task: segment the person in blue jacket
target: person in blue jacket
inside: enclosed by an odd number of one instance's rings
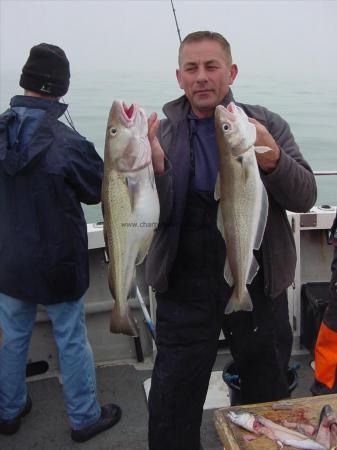
[[[54,45],[43,43],[32,47],[19,82],[25,93],[11,98],[10,108],[0,115],[0,349],[0,434],[12,435],[19,430],[21,418],[30,412],[32,404],[25,382],[26,367],[29,344],[38,304],[43,304],[50,318],[58,350],[65,402],[72,430],[70,435],[74,441],[85,441],[118,422],[122,413],[118,405],[110,404],[100,407],[96,398],[94,361],[91,348],[87,338],[84,307],[84,295],[89,285],[89,275],[87,229],[81,203],[96,204],[100,202],[103,164],[92,143],[58,120],[68,107],[58,101],[68,90],[70,78],[69,62],[63,50]]]

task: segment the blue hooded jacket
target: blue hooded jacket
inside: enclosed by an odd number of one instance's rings
[[[0,292],[19,299],[35,303],[48,304],[74,300],[82,296],[88,288],[89,280],[87,229],[83,211],[80,203],[95,204],[100,202],[103,171],[103,162],[90,142],[57,119],[65,112],[67,106],[58,102],[37,97],[17,96],[11,100],[10,108],[0,116]]]

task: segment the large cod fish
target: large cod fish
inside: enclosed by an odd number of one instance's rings
[[[256,130],[242,109],[231,102],[226,109],[223,105],[216,106],[215,117],[215,123],[220,162],[220,168],[215,191],[215,199],[220,199],[217,224],[226,244],[227,253],[224,272],[225,279],[230,286],[235,286],[224,313],[229,314],[235,311],[250,311],[254,308],[246,285],[251,283],[260,267],[252,251],[260,248],[268,215],[268,197],[260,176],[255,154],[255,151],[263,152],[271,149],[264,147],[254,148],[256,136]]]
[[[137,104],[132,104],[129,108],[121,101],[114,101],[111,108],[107,125],[104,156],[104,174],[102,190],[102,205],[104,221],[104,236],[109,258],[108,280],[111,293],[115,301],[112,310],[110,322],[110,331],[114,333],[120,333],[138,337],[138,330],[130,310],[128,302],[135,287],[135,266],[143,261],[149,249],[159,218],[159,204],[151,158],[151,149],[147,135],[148,131],[147,120],[145,113]]]

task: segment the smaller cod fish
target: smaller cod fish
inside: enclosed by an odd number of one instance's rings
[[[228,416],[231,422],[241,427],[258,435],[263,435],[274,441],[279,445],[288,445],[299,449],[314,450],[329,450],[328,448],[302,434],[284,427],[262,416],[242,411],[229,411]]]
[[[102,189],[102,205],[104,221],[104,236],[109,258],[108,280],[111,293],[115,301],[110,318],[110,332],[115,333],[120,333],[132,336],[138,336],[138,330],[134,319],[131,314],[128,301],[132,296],[131,292],[135,287],[135,266],[141,263],[147,254],[159,219],[159,204],[151,158],[151,149],[147,135],[148,131],[147,120],[145,113],[137,104],[132,104],[129,108],[121,101],[114,101],[111,108],[107,125],[104,156],[104,173]]]
[[[220,167],[215,192],[215,199],[219,201],[217,225],[225,241],[227,254],[225,263],[224,274],[225,279],[229,286],[234,286],[233,292],[225,309],[225,314],[229,314],[235,311],[252,311],[253,305],[246,285],[251,283],[260,267],[252,251],[260,248],[267,220],[268,210],[268,197],[260,176],[255,154],[255,151],[264,152],[271,149],[264,147],[253,148],[256,138],[256,129],[242,109],[231,102],[227,108],[221,105],[217,106],[215,112],[215,125],[220,161]]]

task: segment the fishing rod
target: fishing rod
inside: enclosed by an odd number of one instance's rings
[[[175,21],[177,30],[180,43],[182,42],[180,31],[178,24],[178,23],[175,10],[173,2],[173,0],[171,0],[172,11],[173,11]]]

